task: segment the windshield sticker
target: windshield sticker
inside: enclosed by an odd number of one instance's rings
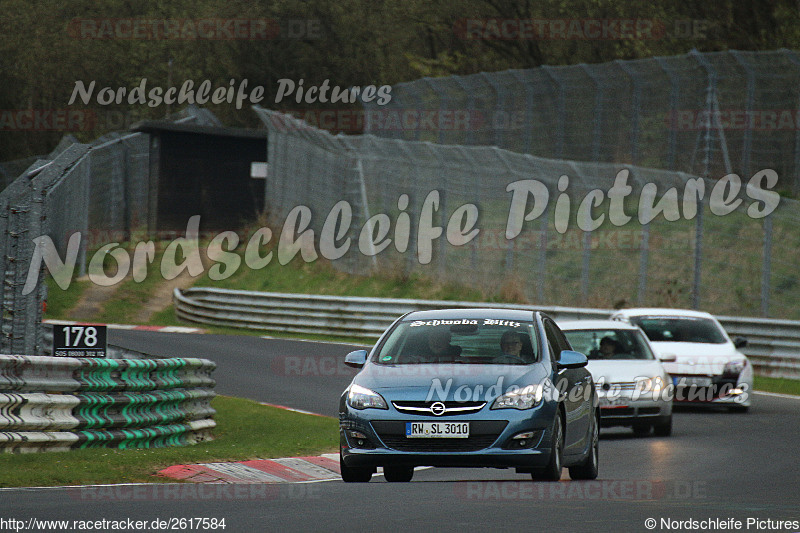
[[[410,324],[410,327],[430,326],[433,327],[443,325],[478,325],[478,320],[464,319],[457,319],[453,320],[442,320],[420,321],[415,321]],[[484,319],[481,325],[488,326],[498,326],[514,328],[518,328],[523,325],[519,322],[493,319]]]

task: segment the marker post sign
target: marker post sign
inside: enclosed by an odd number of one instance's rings
[[[103,325],[55,325],[53,331],[53,355],[59,357],[106,357],[107,349],[107,326]]]

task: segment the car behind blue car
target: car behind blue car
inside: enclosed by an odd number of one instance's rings
[[[530,473],[534,479],[555,481],[561,477],[563,467],[568,467],[571,479],[596,479],[598,471],[599,403],[585,355],[572,351],[567,339],[552,319],[540,312],[499,309],[454,309],[411,312],[392,323],[371,351],[359,350],[346,355],[346,365],[362,368],[340,398],[340,459],[342,479],[347,482],[367,482],[380,465],[387,481],[411,481],[415,466],[515,468],[518,473]]]

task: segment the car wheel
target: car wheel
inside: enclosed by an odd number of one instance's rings
[[[569,473],[572,480],[592,480],[596,479],[598,475],[599,453],[599,417],[593,419],[593,425],[591,437],[592,441],[591,448],[585,461],[580,465],[569,468]]]
[[[563,439],[564,441],[561,412],[559,408],[554,421],[550,459],[546,468],[534,470],[531,475],[534,480],[547,481],[560,481],[562,470],[562,465]]]
[[[387,482],[410,482],[414,473],[413,467],[408,467],[394,466],[392,467],[384,466],[384,477]]]
[[[372,476],[373,470],[371,467],[352,467],[345,465],[340,454],[340,472],[343,481],[348,483],[355,482],[369,482]]]
[[[665,421],[654,424],[654,432],[655,436],[662,437],[666,437],[672,435],[672,414]]]
[[[649,424],[643,424],[639,423],[633,425],[633,431],[635,436],[640,437],[645,437],[649,435],[652,426]]]

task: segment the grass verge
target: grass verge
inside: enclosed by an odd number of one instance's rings
[[[154,475],[161,469],[178,464],[272,458],[335,452],[338,448],[338,421],[332,418],[307,415],[261,405],[251,400],[219,396],[212,401],[212,406],[218,411],[214,418],[218,424],[214,431],[215,440],[191,446],[166,448],[121,450],[104,448],[28,454],[0,454],[0,487],[48,486],[140,482],[167,482],[175,480]]]
[[[778,378],[755,376],[754,379],[754,390],[761,391],[794,395],[800,396],[800,380],[795,380],[784,378]]]

